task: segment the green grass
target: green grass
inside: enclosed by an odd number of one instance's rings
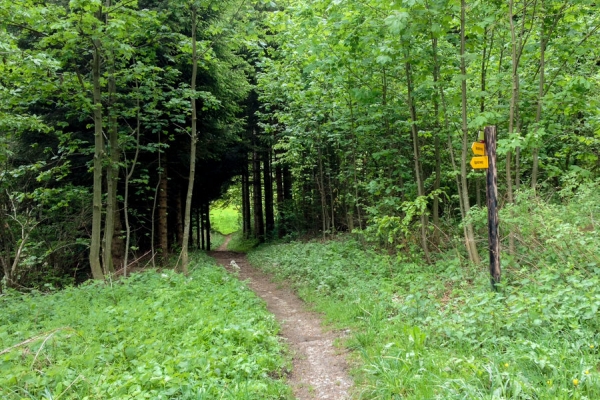
[[[293,243],[260,247],[248,255],[251,262],[282,279],[290,280],[301,295],[338,328],[350,328],[353,333],[346,343],[356,360],[357,393],[363,399],[600,399],[600,244],[600,235],[587,225],[600,219],[600,190],[567,200],[563,204],[548,205],[530,198],[505,211],[507,220],[521,221],[519,233],[524,240],[517,255],[505,258],[503,282],[499,293],[491,292],[487,268],[463,265],[453,254],[442,257],[433,266],[408,261],[406,257],[384,254],[350,239],[327,242]]]
[[[291,397],[289,388],[278,378],[286,364],[281,355],[282,347],[277,338],[278,326],[263,304],[247,287],[202,256],[197,254],[189,277],[169,271],[140,273],[111,284],[92,283],[52,294],[10,294],[0,298],[0,399],[286,399]]]
[[[235,208],[230,206],[225,208],[218,208],[214,207],[210,209],[211,227],[212,229],[224,235],[228,235],[240,230],[240,215],[239,211]]]
[[[212,231],[210,236],[211,242],[211,250],[215,250],[223,244],[225,240],[225,236],[223,236],[220,232]]]
[[[245,239],[241,231],[238,231],[233,234],[232,238],[227,247],[228,251],[240,252],[241,253],[246,253],[250,251],[258,245],[259,243],[258,239],[252,238]]]

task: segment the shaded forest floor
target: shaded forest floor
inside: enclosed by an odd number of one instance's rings
[[[307,305],[289,289],[272,282],[271,277],[250,265],[244,254],[225,251],[231,237],[228,236],[224,244],[215,251],[209,253],[221,265],[244,281],[248,281],[248,286],[261,298],[266,302],[268,310],[275,315],[282,328],[281,335],[291,350],[293,367],[289,377],[289,382],[293,389],[295,395],[299,400],[318,399],[344,400],[348,398],[352,382],[348,375],[348,367],[345,357],[344,351],[334,346],[335,341],[343,335],[338,332],[322,330],[321,315],[307,310]]]

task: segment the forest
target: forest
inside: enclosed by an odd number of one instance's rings
[[[0,376],[0,398],[287,398],[284,351],[275,338],[279,329],[260,302],[205,256],[233,232],[231,250],[247,252],[251,263],[289,284],[333,326],[357,332],[343,344],[351,353],[356,398],[515,398],[600,398],[599,332],[600,273],[600,10],[593,0],[15,0],[0,0]],[[472,146],[489,126],[496,127],[501,276],[490,288],[485,170],[471,168]],[[204,299],[186,312],[197,317],[202,339],[175,335],[182,322],[167,311],[195,295]],[[177,352],[186,357],[157,361],[160,348],[115,339],[121,331],[179,342]],[[101,332],[106,308],[121,316],[108,324],[115,330],[99,345],[86,342],[88,332]],[[53,354],[41,357],[46,341],[64,336],[77,343],[72,350],[54,343]],[[167,318],[168,332],[152,331],[152,306]],[[192,356],[186,344],[210,352],[218,342],[220,354]],[[236,210],[228,228],[223,228],[223,210]],[[69,315],[83,311],[94,318],[79,323]],[[198,376],[198,356],[213,366]],[[112,373],[95,376],[99,359]],[[77,353],[85,347],[103,354],[86,357]],[[137,272],[150,268],[164,275],[148,276]],[[155,303],[144,297],[144,292],[156,294]],[[127,368],[137,363],[139,378]],[[151,363],[140,364],[143,350]]]

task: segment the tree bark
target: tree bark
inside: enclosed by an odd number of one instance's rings
[[[509,0],[509,14],[511,41],[512,76],[512,85],[509,115],[509,125],[508,129],[509,137],[513,135],[514,132],[515,118],[518,99],[518,82],[519,78],[518,73],[517,42],[514,21],[514,16],[513,12],[514,4],[514,0]],[[512,151],[508,150],[506,157],[506,171],[507,193],[507,201],[511,204],[514,200],[512,170]],[[513,232],[509,232],[509,253],[514,255],[515,249],[515,241]]]
[[[434,191],[438,191],[440,189],[441,181],[441,158],[440,129],[439,104],[438,97],[434,95],[433,98],[435,122],[434,123],[436,129],[434,141],[434,147],[436,163],[435,170]],[[439,195],[436,194],[433,199],[432,210],[433,226],[434,224],[433,240],[437,245],[439,242],[440,225],[439,216]],[[435,88],[438,89],[439,83],[440,67],[437,61],[437,39],[432,35],[432,51],[434,60],[433,71],[433,79]]]
[[[545,52],[546,44],[544,24],[545,7],[544,0],[540,0],[541,2],[540,7],[542,16],[540,19],[540,59],[539,82],[535,127],[537,136],[539,136],[539,132],[542,112],[545,80]],[[538,174],[539,166],[539,148],[536,143],[533,149],[532,160],[531,187],[535,193],[537,187]]]
[[[202,202],[199,207],[200,228],[201,238],[200,237],[201,243],[201,249],[204,250],[206,249],[205,235],[206,219],[204,204]]]
[[[114,54],[109,53],[108,103],[107,109],[108,113],[109,150],[110,160],[106,174],[107,189],[105,222],[104,233],[104,274],[113,274],[115,270],[113,259],[113,255],[114,245],[113,241],[116,223],[114,219],[118,217],[117,194],[117,182],[119,174],[120,148],[119,150],[117,118],[115,111],[116,82],[115,77]],[[106,0],[106,9],[110,8],[111,4],[111,0]],[[106,14],[106,24],[108,25],[109,14]]]
[[[467,182],[467,174],[466,161],[468,150],[468,136],[467,113],[467,93],[466,70],[466,62],[465,58],[466,48],[465,30],[466,26],[466,4],[465,0],[461,0],[461,20],[460,43],[460,69],[462,77],[461,82],[462,123],[462,144],[461,167],[461,195],[464,211],[464,217],[467,216],[470,210],[470,203]],[[474,263],[479,264],[481,260],[479,256],[475,241],[473,227],[471,223],[465,223],[466,244],[470,260]]]
[[[273,187],[271,165],[271,153],[270,149],[266,149],[263,154],[263,171],[264,183],[265,219],[266,234],[269,237],[274,234],[275,227],[274,210],[274,202]]]
[[[101,263],[100,257],[101,241],[102,219],[102,195],[103,159],[105,155],[103,132],[102,99],[101,86],[101,44],[99,39],[93,39],[93,46],[92,78],[93,82],[93,106],[94,134],[95,138],[94,145],[93,174],[93,201],[92,230],[90,242],[90,252],[89,259],[92,275],[94,279],[104,279],[104,274]],[[102,19],[102,6],[100,6],[95,16],[101,21]]]
[[[250,184],[248,164],[248,156],[246,156],[245,162],[243,167],[242,178],[242,208],[243,230],[243,237],[247,239],[251,236],[251,211],[250,188]]]
[[[411,120],[411,130],[413,145],[413,155],[415,172],[415,176],[417,184],[418,196],[421,197],[425,197],[425,192],[420,160],[420,148],[418,134],[416,108],[414,104],[413,97],[412,68],[408,59],[405,64],[405,69],[407,81],[408,99],[408,104]],[[428,219],[425,210],[420,214],[421,226],[421,243],[425,258],[428,263],[430,263],[431,259],[428,247],[427,237]]]
[[[176,220],[175,233],[176,241],[177,245],[181,247],[183,242],[184,230],[184,209],[182,196],[183,196],[180,184],[178,187],[175,199],[175,208]]]
[[[162,157],[162,169],[159,165],[159,176],[158,199],[158,220],[157,229],[159,248],[161,252],[161,257],[163,261],[167,260],[169,255],[168,232],[168,161],[167,156],[165,153]]]
[[[283,181],[283,170],[281,165],[277,164],[275,168],[276,193],[277,199],[278,229],[277,233],[279,238],[283,238],[286,234],[285,229],[285,213],[284,206]]]
[[[206,224],[206,249],[207,251],[211,251],[211,231],[210,210],[210,203],[206,202],[205,206]]]
[[[197,43],[197,18],[195,6],[191,6],[192,28],[192,74],[190,87],[192,92],[191,105],[191,127],[190,150],[190,163],[188,184],[185,207],[184,228],[183,240],[181,254],[181,270],[186,276],[188,273],[188,264],[189,260],[188,249],[191,220],[191,206],[194,186],[196,162],[197,128],[197,109],[195,95],[198,64]]]
[[[262,197],[261,172],[260,154],[257,148],[257,140],[255,128],[253,132],[253,137],[255,141],[255,148],[253,152],[253,201],[254,205],[253,209],[254,217],[254,237],[258,239],[260,242],[264,242],[264,221]]]
[[[320,194],[321,204],[321,211],[322,233],[324,239],[329,227],[329,220],[328,216],[326,194],[324,184],[323,158],[320,143],[317,143],[318,155],[317,153],[319,170],[318,173],[318,177],[316,180],[317,186]]]

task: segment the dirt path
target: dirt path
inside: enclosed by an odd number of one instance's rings
[[[226,250],[228,245],[232,238],[232,235],[230,234],[225,236],[225,240],[222,245],[221,245],[215,250],[218,251],[224,251]]]
[[[298,400],[339,400],[350,399],[349,390],[352,386],[352,382],[347,373],[348,368],[344,353],[333,346],[334,340],[341,336],[333,332],[324,331],[321,327],[321,320],[318,314],[307,311],[305,303],[288,289],[282,288],[270,280],[269,276],[254,268],[248,263],[245,255],[226,251],[214,251],[209,254],[228,270],[238,272],[240,280],[248,280],[250,288],[267,303],[268,310],[273,313],[282,326],[281,335],[289,345],[293,356],[293,371],[288,379]]]

